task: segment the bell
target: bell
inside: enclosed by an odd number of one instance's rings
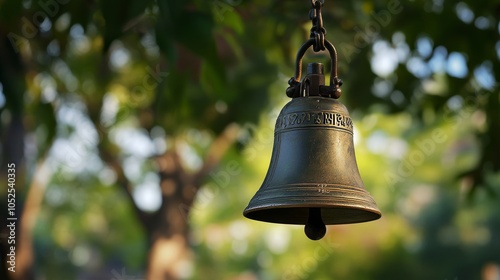
[[[305,225],[305,233],[312,240],[322,239],[326,232],[325,225],[357,223],[375,220],[382,216],[372,196],[365,189],[356,162],[353,140],[353,123],[345,106],[334,98],[340,96],[341,81],[331,77],[330,87],[324,85],[323,65],[319,63],[308,64],[307,75],[300,84],[291,82],[291,90],[287,91],[294,97],[281,111],[276,121],[273,151],[269,168],[263,183],[244,211],[244,216],[254,220],[276,223]],[[338,91],[337,96],[327,89],[335,86]],[[292,85],[301,87],[293,89]]]

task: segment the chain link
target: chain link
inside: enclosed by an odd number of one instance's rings
[[[323,22],[321,10],[323,6],[324,2],[323,0],[311,0],[312,8],[310,12],[309,16],[312,21],[312,27],[310,31],[310,38],[315,39],[315,43],[313,46],[313,51],[317,52],[325,50],[325,40],[326,30],[323,26]]]

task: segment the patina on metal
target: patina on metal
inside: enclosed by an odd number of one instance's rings
[[[273,151],[269,169],[262,185],[243,212],[244,216],[251,219],[267,222],[289,224],[305,224],[305,233],[311,240],[319,240],[326,234],[326,225],[366,222],[380,218],[381,214],[373,198],[366,190],[358,170],[355,156],[353,140],[353,123],[345,106],[335,99],[340,98],[342,81],[337,77],[337,56],[335,48],[324,36],[326,32],[322,26],[321,10],[322,1],[312,1],[313,8],[310,14],[313,21],[310,38],[299,50],[296,60],[295,76],[291,78],[286,93],[292,99],[281,111],[276,122]],[[328,50],[331,59],[330,84],[325,86],[324,68],[321,63],[308,64],[306,76],[301,80],[302,57],[311,45],[314,51]]]

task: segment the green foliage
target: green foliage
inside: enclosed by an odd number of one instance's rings
[[[82,265],[89,265],[102,270],[98,263],[104,260],[119,264],[132,270],[137,270],[145,264],[146,254],[146,243],[144,235],[126,197],[122,195],[117,195],[117,190],[112,187],[103,185],[98,181],[90,181],[86,178],[78,177],[73,180],[69,180],[62,174],[66,173],[62,171],[56,173],[46,192],[46,198],[35,231],[36,266],[40,273],[54,279],[73,278]],[[68,184],[72,184],[77,187],[71,192],[67,190],[71,188]],[[61,272],[60,265],[66,267]],[[111,275],[111,271],[107,271],[105,275]]]
[[[152,1],[106,1],[99,1],[100,7],[105,24],[103,35],[104,39],[104,44],[103,51],[106,52],[109,48],[113,41],[119,38],[123,35],[123,31],[127,24],[131,23],[128,21],[134,20],[138,17],[143,15],[145,9],[151,5]]]

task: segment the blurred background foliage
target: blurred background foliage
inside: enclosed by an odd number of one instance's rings
[[[0,2],[0,123],[2,141],[1,166],[13,162],[17,164],[18,270],[14,276],[2,267],[2,279],[493,279],[500,280],[500,210],[498,196],[500,189],[500,103],[497,81],[500,77],[500,5],[497,0],[471,1],[426,0],[402,1],[326,1],[323,13],[328,39],[338,48],[340,77],[344,80],[342,102],[347,105],[354,120],[357,161],[363,180],[384,214],[381,220],[372,223],[329,227],[326,238],[315,243],[304,236],[302,227],[268,224],[243,219],[241,212],[262,182],[271,156],[274,122],[282,106],[288,101],[285,95],[288,80],[293,74],[295,54],[308,35],[310,1],[288,1],[200,0],[180,1],[4,0]],[[327,54],[307,52],[306,61],[330,63]],[[6,168],[2,168],[2,187],[6,181]],[[7,254],[2,238],[2,259]]]

